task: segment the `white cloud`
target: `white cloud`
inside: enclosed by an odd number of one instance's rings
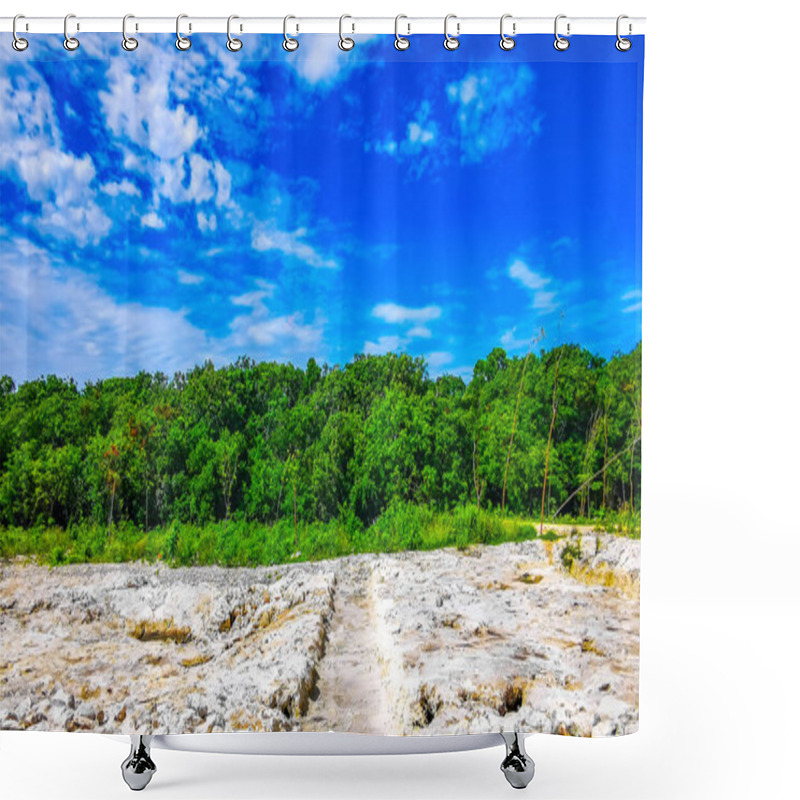
[[[413,144],[425,145],[430,144],[434,141],[436,134],[436,128],[432,125],[426,128],[417,122],[411,122],[408,126],[408,141]]]
[[[434,351],[427,354],[425,357],[429,367],[433,371],[438,371],[443,367],[453,361],[453,354],[446,351]]]
[[[146,228],[150,228],[158,230],[162,230],[166,228],[166,224],[154,210],[141,217],[140,221],[142,226]]]
[[[238,109],[238,100],[247,93],[243,76],[234,68],[228,79],[220,76],[228,67],[212,60],[199,65],[191,59],[151,59],[135,62],[111,57],[107,74],[108,91],[98,92],[108,128],[118,141],[117,145],[124,154],[124,169],[138,172],[152,180],[157,194],[170,199],[173,203],[204,202],[213,198],[218,207],[235,206],[231,201],[231,175],[220,162],[194,151],[195,147],[209,142],[197,116],[189,112],[184,104],[174,101],[196,99],[205,105],[224,95],[230,109]]]
[[[372,311],[372,316],[382,319],[389,323],[409,323],[422,324],[437,319],[441,316],[441,307],[434,305],[417,308],[407,307],[391,302],[377,304]]]
[[[432,113],[432,107],[429,101],[423,101],[418,108],[412,120],[407,125],[405,135],[399,142],[394,136],[388,136],[382,141],[367,142],[364,147],[367,151],[372,150],[395,158],[406,157],[417,157],[413,163],[412,172],[417,173],[422,171],[426,168],[427,158],[419,158],[423,152],[434,148],[439,132],[437,124],[431,119]]]
[[[207,215],[200,210],[197,214],[197,219],[198,227],[201,232],[211,231],[212,232],[217,230],[217,219],[214,213]]]
[[[349,53],[341,50],[338,45],[339,41],[338,34],[315,34],[309,37],[301,37],[302,42],[301,53],[297,56],[288,58],[286,62],[306,83],[322,88],[329,88],[343,78],[351,71],[363,63]],[[371,37],[359,35],[357,47],[363,49],[366,43]]]
[[[446,87],[446,95],[455,108],[455,124],[462,162],[479,162],[488,154],[506,147],[518,138],[527,139],[538,132],[539,122],[533,114],[531,96],[534,80],[533,72],[526,66],[514,65],[513,70],[479,69]]]
[[[304,227],[291,232],[279,230],[272,225],[261,224],[253,227],[251,242],[254,249],[262,252],[276,250],[288,256],[292,256],[315,268],[337,269],[340,265],[336,259],[322,255],[319,251],[303,240],[308,232]]]
[[[118,137],[127,139],[163,161],[177,160],[191,149],[202,133],[197,118],[188,112],[183,105],[172,106],[170,91],[173,73],[168,59],[155,58],[137,61],[138,70],[127,59],[111,58],[107,74],[109,91],[98,93],[109,129]]]
[[[177,274],[179,283],[185,285],[201,285],[205,280],[205,276],[192,273],[182,269],[178,269]]]
[[[271,292],[268,288],[229,298],[234,305],[250,308],[249,313],[235,317],[231,324],[232,344],[250,350],[255,346],[269,348],[268,353],[269,358],[283,359],[319,356],[323,338],[325,319],[318,313],[312,322],[306,324],[304,314],[299,311],[280,316],[272,316],[263,301]]]
[[[266,297],[273,297],[275,292],[277,288],[277,284],[259,278],[255,280],[255,284],[264,291]]]
[[[520,259],[516,259],[510,265],[508,271],[509,277],[518,282],[532,292],[532,308],[542,314],[553,313],[559,306],[557,299],[557,293],[553,290],[547,291],[543,290],[552,283],[552,279],[529,268],[527,264]]]
[[[540,116],[531,101],[535,77],[531,69],[525,65],[514,64],[472,69],[460,79],[447,84],[431,85],[427,98],[421,100],[406,122],[401,120],[384,134],[369,138],[365,144],[365,149],[397,159],[407,159],[411,176],[416,176],[438,170],[454,162],[475,163],[482,161],[485,157],[518,143],[526,143],[540,132]],[[442,93],[446,99],[442,104]]]
[[[556,292],[534,292],[533,307],[534,309],[545,313],[551,312],[557,309],[558,305],[555,300],[556,296]]]
[[[288,339],[299,345],[302,350],[312,352],[319,346],[322,336],[322,328],[317,324],[304,324],[303,316],[299,311],[289,315],[264,319],[254,322],[248,323],[245,329],[250,340],[261,346],[283,343]]]
[[[641,289],[636,288],[625,292],[620,298],[623,303],[629,303],[622,309],[622,313],[633,313],[642,309],[642,293]]]
[[[0,76],[0,168],[23,183],[31,200],[41,204],[41,216],[27,215],[24,221],[37,227],[40,231],[62,239],[74,239],[80,246],[98,242],[108,234],[113,223],[97,203],[94,185],[96,173],[91,156],[87,154],[79,157],[64,149],[53,100],[46,82],[32,67],[20,64],[20,70]]]
[[[217,186],[217,192],[215,202],[218,207],[223,207],[231,205],[230,199],[232,180],[230,174],[220,161],[215,161],[213,167],[214,178]]]
[[[512,329],[508,330],[502,335],[500,340],[503,347],[506,351],[510,351],[519,350],[528,346],[530,342],[524,339],[515,337],[517,329],[515,325]]]
[[[408,336],[414,338],[432,338],[432,331],[427,327],[423,325],[417,325],[410,329],[407,333]]]
[[[393,335],[381,336],[375,341],[366,341],[364,345],[364,353],[370,355],[379,355],[395,351],[402,348],[406,345],[407,341],[399,336]]]
[[[230,363],[244,351],[258,358],[301,362],[312,356],[324,356],[324,316],[318,311],[309,323],[300,310],[273,317],[262,301],[272,291],[268,288],[237,298],[248,311],[232,318],[227,336],[214,337],[188,320],[189,309],[173,309],[115,298],[98,285],[96,277],[71,266],[23,239],[10,239],[0,228],[0,278],[3,323],[0,327],[0,374],[11,374],[18,382],[51,373],[75,378],[79,382],[117,375],[131,375],[141,370],[173,373],[209,359]],[[183,272],[191,284],[197,276]]]
[[[263,304],[263,300],[268,296],[268,292],[263,290],[258,291],[253,291],[237,296],[233,296],[229,299],[234,305],[255,308],[261,307]]]
[[[522,261],[517,258],[509,267],[508,273],[510,277],[521,283],[527,288],[533,290],[539,290],[544,288],[550,281],[550,279],[532,270]]]
[[[19,380],[36,378],[39,374],[69,375],[80,381],[116,375],[133,374],[141,370],[173,372],[211,356],[215,350],[204,332],[188,321],[186,311],[116,300],[97,285],[95,279],[79,270],[51,259],[50,255],[21,239],[2,241],[3,257],[0,261],[0,282],[3,287],[2,308],[3,324],[0,328],[0,372],[10,374]]]
[[[131,181],[126,178],[119,182],[110,182],[105,184],[100,187],[101,191],[112,197],[116,197],[122,195],[141,197],[141,193],[138,187]]]

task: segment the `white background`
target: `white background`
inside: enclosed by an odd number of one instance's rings
[[[79,3],[21,0],[3,13],[36,15],[207,15],[420,15],[615,16],[621,13],[648,17],[645,72],[644,245],[645,435],[640,733],[618,740],[586,740],[534,735],[527,744],[537,763],[537,777],[526,792],[536,798],[797,798],[795,760],[800,734],[797,646],[800,641],[800,469],[800,412],[797,395],[798,335],[798,123],[797,54],[800,23],[797,4],[628,0],[623,4],[570,0],[568,6],[512,1],[500,8],[490,0],[373,1],[268,3],[238,0],[235,7],[208,0],[188,2],[88,0]],[[146,792],[156,798],[414,798],[508,798],[511,792],[500,772],[501,748],[476,753],[394,757],[308,758],[207,756],[156,751],[159,772]],[[128,747],[100,735],[0,733],[0,796],[6,799],[129,797],[118,770]]]

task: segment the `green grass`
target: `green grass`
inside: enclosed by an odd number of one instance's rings
[[[132,523],[115,525],[110,528],[95,524],[86,524],[65,529],[45,526],[26,529],[16,527],[0,528],[0,557],[29,556],[53,566],[74,563],[100,563],[138,561],[160,562],[173,566],[213,565],[250,566],[328,559],[361,552],[397,552],[407,550],[430,550],[454,546],[462,549],[475,544],[494,544],[538,538],[539,521],[463,505],[449,512],[438,512],[428,507],[394,502],[372,525],[365,527],[352,514],[327,522],[298,523],[295,542],[295,529],[291,520],[282,520],[272,525],[237,519],[198,525],[176,522],[144,532]],[[545,527],[543,539],[555,540],[559,536]],[[621,523],[615,521],[611,531],[624,534]]]

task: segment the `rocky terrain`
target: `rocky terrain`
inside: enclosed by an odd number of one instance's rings
[[[405,734],[461,733],[514,730],[583,736],[618,735],[635,731],[638,725],[639,541],[586,532],[553,542],[538,541],[425,552],[353,556],[333,561],[248,569],[180,568],[140,564],[76,565],[51,569],[20,561],[0,563],[0,729],[88,730],[118,733],[291,730]]]

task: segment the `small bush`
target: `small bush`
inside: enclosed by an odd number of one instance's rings
[[[571,571],[576,562],[580,561],[582,554],[579,541],[576,543],[568,543],[562,550],[560,554],[560,559],[563,566],[566,570]]]

